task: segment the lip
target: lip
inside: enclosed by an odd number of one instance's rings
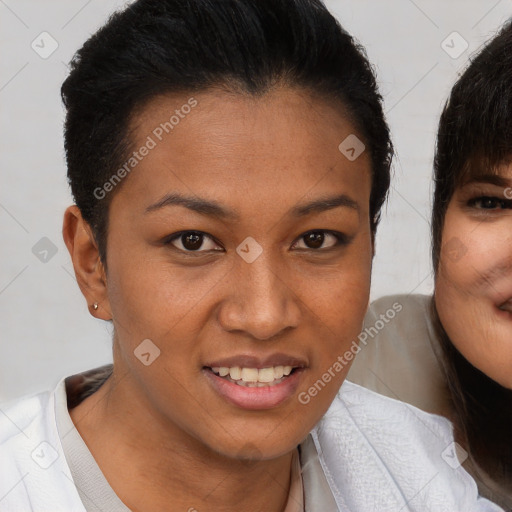
[[[246,387],[235,384],[217,375],[209,368],[205,367],[202,371],[213,388],[221,397],[237,407],[248,410],[258,410],[271,409],[277,407],[295,394],[304,373],[304,368],[300,368],[296,369],[280,383],[272,386],[261,387]],[[224,362],[231,360],[227,359]]]
[[[495,311],[498,317],[502,320],[509,322],[512,318],[512,303],[503,303],[496,307]]]
[[[511,313],[512,313],[512,298],[511,298],[506,301],[502,303],[497,306],[499,310],[504,312]]]
[[[208,363],[203,366],[210,368],[217,367],[226,367],[230,368],[234,367],[264,369],[265,368],[279,366],[291,366],[295,368],[303,368],[307,366],[307,362],[302,359],[281,353],[275,353],[264,357],[260,357],[248,354],[243,354],[229,357],[208,362]]]

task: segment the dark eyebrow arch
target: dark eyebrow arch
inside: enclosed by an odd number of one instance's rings
[[[223,219],[237,219],[240,217],[236,213],[223,207],[215,201],[207,200],[190,196],[185,196],[175,193],[173,194],[168,194],[158,201],[145,209],[145,213],[149,213],[171,205],[175,205],[182,206],[198,213]]]
[[[483,183],[490,184],[501,187],[506,187],[511,186],[511,181],[497,174],[481,174],[479,175],[475,175],[469,178],[464,184],[464,186],[475,183]]]
[[[327,197],[318,199],[306,204],[297,206],[292,209],[292,214],[298,217],[307,215],[313,213],[319,213],[339,207],[347,207],[359,212],[359,207],[358,203],[346,195],[342,194],[337,196]]]
[[[225,208],[216,202],[195,197],[182,195],[175,193],[168,194],[158,201],[145,209],[145,213],[149,213],[173,205],[182,206],[198,213],[223,219],[239,219],[239,215],[235,212]],[[305,204],[296,206],[291,210],[291,214],[296,217],[300,217],[314,213],[319,213],[339,207],[347,207],[359,212],[359,206],[357,202],[343,194],[342,195],[322,198],[310,202]]]

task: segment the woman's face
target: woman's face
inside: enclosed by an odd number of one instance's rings
[[[512,389],[512,187],[512,165],[501,167],[498,174],[476,176],[456,190],[447,209],[442,236],[442,246],[436,283],[435,300],[441,322],[453,343],[470,363],[503,386]]]
[[[337,146],[356,130],[337,108],[302,92],[282,87],[258,99],[220,91],[155,99],[137,116],[132,136],[139,160],[114,196],[110,207],[107,249],[109,307],[115,327],[114,364],[133,411],[144,423],[149,415],[186,442],[198,443],[230,457],[274,457],[288,452],[304,438],[329,407],[349,367],[334,372],[333,366],[358,336],[369,299],[372,246],[369,215],[371,181],[370,158],[366,151],[353,161],[345,156]],[[324,384],[310,401],[297,398],[320,379]],[[165,125],[178,109],[177,118]]]

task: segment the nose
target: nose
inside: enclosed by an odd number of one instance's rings
[[[242,260],[237,262],[233,270],[227,277],[226,288],[230,292],[220,305],[218,319],[223,329],[229,332],[242,332],[258,340],[267,340],[275,337],[284,331],[299,326],[301,310],[298,298],[292,287],[292,283],[284,282],[284,276],[279,274],[278,268],[273,268],[268,260],[262,256],[250,264]]]

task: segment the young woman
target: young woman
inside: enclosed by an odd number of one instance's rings
[[[508,24],[475,58],[454,87],[440,120],[435,163],[435,187],[432,229],[433,235],[433,261],[436,279],[434,299],[399,296],[383,298],[373,305],[366,321],[366,330],[395,303],[400,304],[401,312],[384,327],[375,338],[365,344],[348,378],[391,396],[398,397],[426,410],[447,416],[455,423],[457,440],[470,455],[464,463],[478,481],[482,494],[512,511],[512,185],[512,25]]]
[[[318,0],[139,0],[115,16],[79,50],[62,90],[67,113],[65,135],[69,179],[76,204],[65,210],[63,233],[82,292],[94,316],[114,323],[113,365],[62,380],[53,392],[36,395],[4,407],[0,425],[0,510],[82,511],[86,510],[261,511],[494,511],[500,508],[478,497],[476,484],[464,469],[447,464],[442,456],[453,448],[450,422],[347,383],[340,389],[350,364],[342,364],[360,330],[368,300],[374,234],[389,183],[391,145],[374,76],[362,51]]]

